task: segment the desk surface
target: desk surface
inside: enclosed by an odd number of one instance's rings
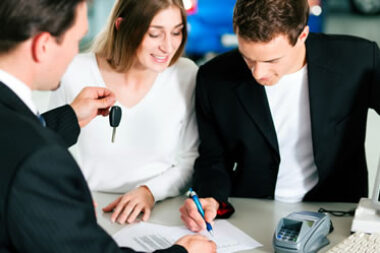
[[[255,252],[273,252],[272,239],[275,227],[279,220],[283,217],[294,211],[308,210],[309,211],[316,211],[321,207],[331,210],[349,210],[356,207],[357,203],[328,203],[314,202],[290,204],[269,200],[256,199],[232,198],[230,200],[236,210],[233,216],[228,219],[229,221],[263,245],[263,247],[247,251],[241,251],[246,253]],[[153,210],[149,222],[158,224],[171,225],[181,225],[183,224],[180,218],[179,208],[183,203],[185,197],[177,197],[157,203]],[[108,233],[112,235],[127,225],[112,224],[110,221],[110,214],[102,212],[101,208],[105,206],[118,197],[120,195],[105,193],[93,192],[93,196],[98,205],[96,209],[98,222]],[[334,230],[328,237],[331,243],[319,252],[324,252],[338,243],[351,234],[350,231],[352,217],[338,217],[330,216],[334,226]]]

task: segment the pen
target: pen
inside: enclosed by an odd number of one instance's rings
[[[201,204],[197,195],[195,191],[191,188],[189,190],[189,197],[191,197],[196,205],[197,208],[199,213],[200,213],[204,220],[205,218],[205,214]],[[214,236],[213,229],[210,223],[205,220],[207,231],[213,236]]]

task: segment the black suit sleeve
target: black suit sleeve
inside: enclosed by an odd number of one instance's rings
[[[225,168],[224,159],[224,152],[221,138],[220,137],[214,115],[213,116],[212,104],[209,100],[206,87],[212,81],[207,76],[207,71],[204,71],[201,66],[197,76],[196,95],[196,110],[199,133],[200,138],[199,155],[195,163],[194,172],[194,187],[199,195],[202,197],[212,197],[221,202],[227,202],[228,196],[230,195],[231,183],[229,175]]]
[[[110,236],[97,224],[89,190],[80,170],[68,152],[57,145],[52,146],[46,146],[34,152],[20,167],[13,181],[8,200],[7,217],[7,231],[13,246],[17,252],[30,253],[45,253],[89,252],[93,253],[126,252],[136,252],[129,248],[120,249]],[[187,252],[183,247],[176,246],[161,252]]]
[[[373,52],[374,58],[374,72],[373,79],[370,96],[371,96],[370,101],[370,107],[374,109],[379,115],[380,113],[380,53],[379,48],[376,43],[373,43],[373,48],[374,54]]]
[[[76,115],[74,111],[70,105],[65,105],[49,111],[43,114],[42,115],[46,121],[47,127],[51,129],[63,138],[68,148],[69,147],[76,143],[80,132],[80,127]]]

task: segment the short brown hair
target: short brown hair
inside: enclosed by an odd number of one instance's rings
[[[73,24],[75,19],[76,9],[79,3],[86,1],[84,0],[47,0],[43,1],[39,0],[0,0],[0,53],[4,53],[12,50],[20,43],[42,32],[49,32],[52,36],[56,37],[59,43],[62,37],[62,36]]]
[[[295,45],[299,36],[307,24],[309,15],[309,6],[307,0],[237,0],[234,11],[233,20],[234,31],[243,38],[251,41],[260,42],[269,42],[277,36],[282,34],[288,36],[290,44]]]
[[[182,0],[117,0],[110,15],[106,29],[101,33],[95,41],[92,48],[93,51],[101,56],[106,58],[111,67],[121,72],[130,69],[136,56],[136,52],[142,41],[155,15],[160,11],[168,8],[171,6],[175,6],[179,8],[181,13],[183,24],[182,35],[183,33],[182,41],[177,51],[171,60],[170,65],[174,64],[183,53],[187,37],[186,16],[186,12],[183,6]],[[116,20],[120,17],[124,18],[118,30],[115,25]]]

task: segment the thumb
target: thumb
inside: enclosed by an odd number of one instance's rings
[[[115,102],[115,98],[111,96],[107,96],[107,97],[100,98],[96,100],[95,101],[95,105],[97,109],[105,109],[111,107]]]
[[[205,217],[204,217],[207,222],[212,222],[215,218],[217,214],[217,212],[218,206],[213,202],[217,202],[212,198],[201,198],[200,201],[203,207],[205,215]]]
[[[107,207],[105,207],[101,209],[105,212],[111,212],[117,205],[120,202],[121,198],[120,196],[119,198],[118,198],[111,203],[106,206]]]

